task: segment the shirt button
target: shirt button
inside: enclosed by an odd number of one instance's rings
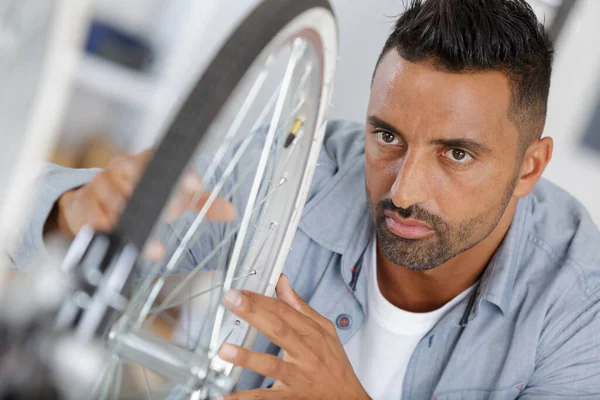
[[[351,319],[349,315],[345,314],[342,314],[337,317],[336,322],[336,326],[340,329],[345,330],[351,327]]]

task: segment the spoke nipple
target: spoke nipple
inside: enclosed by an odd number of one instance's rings
[[[86,309],[89,307],[91,300],[90,296],[86,293],[81,291],[79,291],[74,294],[73,298],[73,302],[74,302],[76,306],[82,309]]]
[[[236,325],[234,326],[240,326],[241,322],[240,320],[235,320],[234,324]]]
[[[249,271],[251,272],[248,274],[252,276],[257,274],[257,271],[253,269],[254,270]]]
[[[278,186],[279,185],[280,186],[284,184],[287,180],[286,176],[285,178],[284,176],[279,182]]]
[[[88,283],[94,286],[98,286],[100,283],[103,277],[102,273],[97,269],[95,268],[84,268],[84,276]]]

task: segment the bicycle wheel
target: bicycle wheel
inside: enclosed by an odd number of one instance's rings
[[[337,52],[337,35],[334,17],[327,0],[267,0],[254,9],[229,38],[192,90],[154,153],[114,232],[109,235],[95,234],[85,229],[78,235],[67,256],[65,269],[77,271],[79,288],[61,310],[58,326],[72,325],[80,338],[106,336],[112,357],[92,394],[92,398],[149,398],[171,392],[175,385],[183,397],[194,393],[194,398],[212,398],[231,391],[240,371],[216,357],[216,352],[224,340],[247,347],[251,347],[256,333],[219,304],[222,292],[230,288],[245,289],[271,296],[284,263],[307,195],[325,130],[325,114],[330,99]],[[196,197],[205,196],[206,204],[198,213],[188,212],[173,220],[171,211],[178,200],[179,187],[188,183],[183,177],[195,173],[202,177],[203,189]],[[231,223],[207,222],[206,215],[217,196],[231,202],[238,211],[238,217]],[[159,261],[145,262],[138,255],[150,239],[161,241],[167,249]],[[156,329],[161,324],[169,326],[161,335]]]

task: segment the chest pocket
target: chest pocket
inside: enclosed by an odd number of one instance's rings
[[[515,400],[519,395],[522,388],[521,384],[518,383],[513,386],[494,390],[478,390],[474,389],[470,390],[447,392],[434,395],[433,400]]]

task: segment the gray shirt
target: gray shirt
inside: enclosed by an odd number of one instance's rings
[[[600,233],[581,204],[561,189],[542,179],[531,194],[520,200],[509,231],[487,267],[476,289],[447,313],[421,341],[413,353],[406,371],[402,398],[415,400],[502,399],[600,399]],[[341,341],[346,343],[365,321],[367,277],[360,271],[361,259],[373,232],[364,188],[364,126],[342,121],[330,122],[307,202],[284,269],[295,289],[312,307],[336,324]],[[66,169],[49,165],[41,182],[42,190],[22,241],[12,256],[17,264],[25,264],[30,256],[44,251],[42,236],[43,224],[53,204],[61,193],[87,182],[95,171]],[[238,383],[238,389],[267,386],[273,381],[246,370]],[[190,270],[208,249],[199,240],[191,249],[181,268]],[[253,349],[276,354],[281,350],[260,334]]]

